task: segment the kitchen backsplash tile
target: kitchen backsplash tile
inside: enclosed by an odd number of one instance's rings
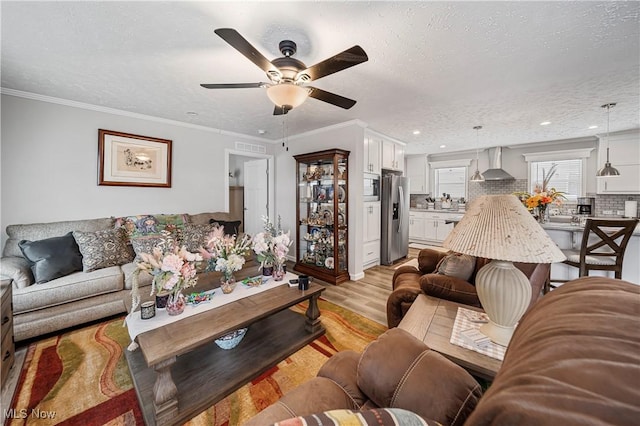
[[[499,181],[469,182],[468,186],[469,196],[469,201],[472,201],[476,198],[483,195],[508,194],[515,192],[522,192],[527,191],[527,179],[515,179],[517,180]]]
[[[608,195],[595,195],[595,211],[596,216],[620,216],[617,211],[624,211],[625,207],[625,201],[630,200],[636,200],[640,205],[640,195]],[[609,211],[613,212],[612,215],[604,214],[605,211]],[[638,214],[636,211],[636,218]]]

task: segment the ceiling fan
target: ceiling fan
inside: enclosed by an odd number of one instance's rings
[[[209,89],[250,88],[266,88],[269,97],[275,105],[274,115],[281,115],[300,105],[309,97],[317,99],[345,109],[351,108],[357,101],[315,87],[304,85],[307,83],[367,61],[368,57],[362,48],[356,45],[334,56],[312,66],[308,67],[302,62],[292,57],[296,52],[297,46],[295,42],[288,40],[284,40],[279,43],[279,49],[283,56],[269,61],[253,46],[235,30],[230,28],[215,29],[215,33],[264,71],[270,82],[217,84],[201,84],[202,87]]]

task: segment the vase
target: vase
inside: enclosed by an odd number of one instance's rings
[[[233,273],[229,272],[223,272],[223,273],[220,279],[221,283],[220,287],[223,293],[226,294],[233,292],[236,286],[236,281],[234,276]]]
[[[282,264],[278,264],[274,265],[272,276],[275,281],[282,281],[285,275],[284,265]]]
[[[156,294],[156,308],[159,309],[165,309],[166,307],[167,301],[169,297],[170,293],[166,291],[162,291]]]
[[[264,265],[262,268],[262,275],[265,276],[272,276],[274,268],[273,265]]]
[[[538,208],[538,212],[537,219],[540,224],[543,224],[548,222],[548,214],[549,214],[548,210],[546,206],[539,206]]]
[[[166,310],[169,315],[173,316],[181,314],[184,310],[186,305],[185,299],[181,292],[178,291],[174,293],[170,293],[166,305]]]

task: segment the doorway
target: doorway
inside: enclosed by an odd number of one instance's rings
[[[274,203],[271,201],[275,199],[274,188],[274,160],[272,155],[259,154],[227,149],[225,153],[225,210],[234,217],[241,218],[244,233],[251,235],[261,232],[263,227],[262,216],[273,218],[275,209]]]

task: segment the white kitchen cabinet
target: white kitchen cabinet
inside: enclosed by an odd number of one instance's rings
[[[382,142],[382,168],[389,169],[397,170],[404,171],[404,146],[403,146],[392,141],[383,139]]]
[[[607,157],[607,146],[609,146],[609,156],[611,164],[620,172],[620,176],[616,177],[606,177],[596,178],[596,192],[599,194],[640,194],[640,131],[632,131],[610,136],[608,144],[605,136],[600,140],[598,146],[598,168],[603,167]]]
[[[425,240],[425,221],[422,213],[418,212],[411,212],[409,216],[409,241],[421,241]]]
[[[428,194],[427,167],[426,156],[421,155],[419,156],[415,156],[407,157],[406,162],[406,176],[410,178],[409,186],[411,194]]]
[[[410,214],[409,233],[409,240],[419,242],[428,242],[436,245],[440,245],[452,230],[454,225],[453,223],[447,224],[446,220],[455,216],[459,216],[459,214],[447,213],[417,212],[413,210]]]
[[[380,160],[381,154],[381,139],[371,136],[366,135],[364,139],[364,172],[368,173],[381,174],[381,164]]]
[[[381,206],[380,202],[365,202],[363,216],[364,220],[363,225],[364,225],[363,232],[365,242],[377,240],[380,240],[381,236]]]
[[[380,202],[365,202],[363,209],[363,269],[379,264],[380,256],[381,221],[381,206]]]

